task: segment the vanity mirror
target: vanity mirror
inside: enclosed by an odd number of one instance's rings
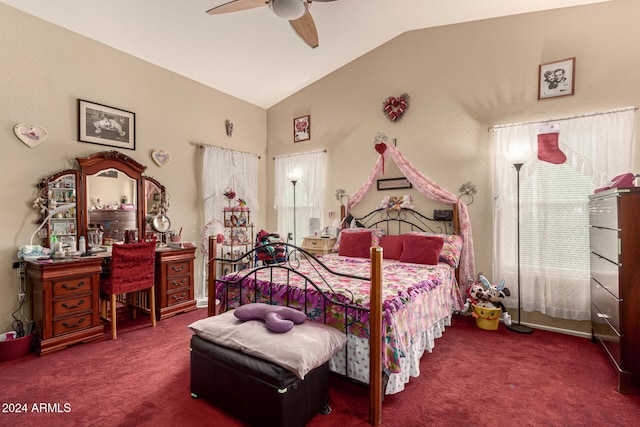
[[[168,195],[163,187],[157,180],[148,177],[144,177],[145,181],[145,195],[146,231],[147,237],[155,233],[157,241],[166,242],[166,234],[169,230],[171,226],[171,222],[167,214],[169,207]]]
[[[52,217],[42,229],[40,245],[50,246],[51,236],[55,235],[65,243],[65,250],[73,250],[79,236],[84,236],[92,247],[130,240],[134,237],[149,239],[155,235],[158,242],[165,242],[165,233],[170,229],[170,221],[167,215],[169,205],[165,187],[155,179],[142,175],[147,167],[118,151],[107,151],[96,153],[87,157],[77,158],[79,169],[60,172],[42,181],[40,195],[34,206],[40,207],[44,218],[54,205],[75,202],[76,208],[59,217]]]
[[[144,206],[138,203],[138,194],[144,194],[143,179],[142,174],[147,167],[129,157],[117,151],[98,152],[88,157],[77,159],[80,169],[81,187],[83,204],[78,208],[80,212],[79,231],[83,236],[102,234],[102,242],[94,238],[93,247],[97,247],[101,243],[107,246],[117,242],[124,242],[126,230],[137,230],[138,236],[144,236]]]

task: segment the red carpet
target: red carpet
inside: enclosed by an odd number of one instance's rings
[[[586,425],[628,426],[640,424],[640,397],[636,388],[630,396],[615,392],[616,375],[600,348],[587,339],[538,330],[529,336],[507,331],[502,324],[497,331],[486,331],[475,327],[472,317],[455,317],[452,325],[436,343],[434,353],[423,356],[421,376],[412,380],[403,392],[385,398],[382,416],[384,426],[497,426],[579,426]],[[161,321],[154,330],[150,327],[146,318],[119,327],[118,339],[80,345],[43,357],[32,354],[20,360],[0,364],[0,425],[38,426],[43,425],[121,426],[183,425],[196,426],[242,426],[206,401],[191,399],[189,388],[189,342],[192,332],[185,326],[207,314],[202,309]],[[331,376],[331,415],[317,415],[308,426],[366,426],[368,417],[368,389]]]

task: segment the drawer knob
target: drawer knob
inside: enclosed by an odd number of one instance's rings
[[[172,266],[171,268],[173,272],[179,272],[185,269],[185,264],[182,264],[178,267]]]
[[[180,296],[174,295],[172,295],[172,297],[175,301],[179,301],[184,299],[186,295],[185,295],[184,291]]]
[[[75,305],[68,305],[67,303],[63,303],[62,306],[63,308],[70,309],[74,309],[78,308],[84,304],[86,302],[82,299],[78,301],[79,302]]]
[[[63,322],[62,325],[68,328],[74,328],[80,326],[85,320],[84,316],[83,318],[80,318],[77,323],[74,323],[70,324],[66,322]]]
[[[173,280],[172,279],[171,284],[176,287],[180,287],[184,285],[185,281],[185,279],[183,279],[179,281],[181,282],[175,281],[177,280]]]
[[[80,289],[83,285],[84,287],[85,283],[84,281],[80,281],[77,286],[70,286],[65,283],[61,286],[63,289],[68,290],[75,290]]]

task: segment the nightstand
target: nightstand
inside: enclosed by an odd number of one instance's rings
[[[319,237],[303,237],[302,249],[306,250],[316,256],[320,255],[324,255],[332,252],[337,239],[334,237],[327,238]]]

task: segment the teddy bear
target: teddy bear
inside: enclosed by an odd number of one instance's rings
[[[390,196],[386,195],[382,197],[382,199],[380,204],[378,208],[381,209],[389,209],[391,203]]]
[[[410,195],[403,195],[402,198],[401,205],[400,203],[400,208],[405,209],[413,209],[414,207],[414,205],[412,205],[412,196]]]
[[[290,307],[273,305],[262,303],[251,303],[240,306],[234,310],[234,314],[240,321],[255,320],[264,320],[265,326],[270,330],[274,332],[281,333],[287,332],[293,328],[294,324],[302,324],[307,318],[306,314],[300,311]]]

